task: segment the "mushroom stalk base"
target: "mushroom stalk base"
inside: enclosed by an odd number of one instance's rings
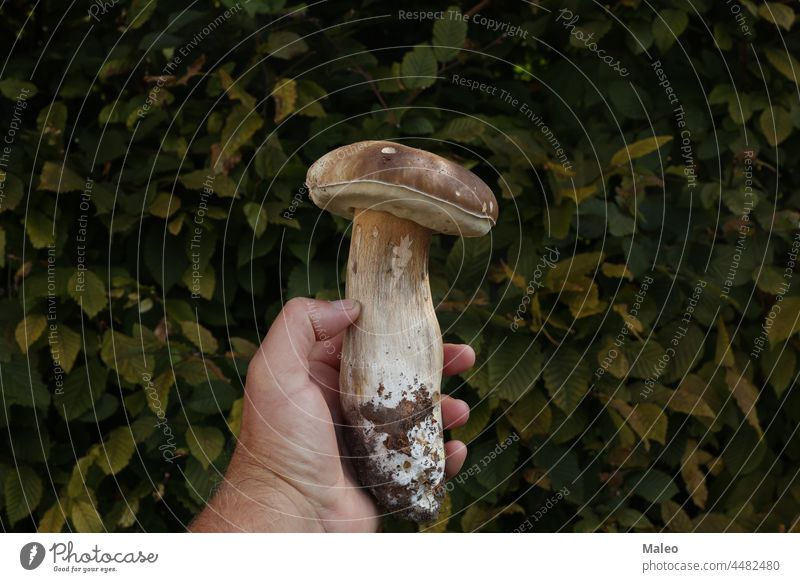
[[[440,388],[443,353],[441,333],[432,303],[428,275],[428,259],[431,231],[411,221],[373,210],[357,211],[354,223],[347,272],[346,297],[358,300],[362,306],[360,319],[347,330],[343,343],[340,382],[342,408],[348,425],[345,432],[348,446],[361,483],[370,490],[382,508],[395,515],[418,522],[428,522],[437,518],[444,493],[445,458],[440,400]]]

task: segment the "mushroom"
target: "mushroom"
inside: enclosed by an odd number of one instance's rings
[[[370,490],[382,508],[413,521],[428,522],[437,518],[444,493],[445,462],[440,388],[443,360],[442,338],[431,296],[428,274],[429,246],[433,232],[470,237],[485,235],[495,223],[498,212],[496,199],[487,184],[464,167],[429,152],[386,141],[365,141],[334,149],[312,164],[306,179],[311,199],[322,209],[353,220],[346,280],[346,297],[358,300],[362,306],[359,320],[346,331],[341,354],[340,398],[346,422],[345,438],[361,484]]]

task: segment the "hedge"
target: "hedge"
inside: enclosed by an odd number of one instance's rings
[[[471,403],[471,419],[451,435],[470,444],[464,470],[448,484],[446,510],[430,531],[797,531],[800,512],[800,397],[795,389],[800,326],[799,219],[800,40],[793,2],[537,2],[403,3],[403,9],[375,2],[211,1],[178,5],[160,0],[102,2],[5,2],[1,22],[6,58],[0,71],[0,145],[1,391],[0,522],[4,531],[182,531],[213,491],[229,459],[239,427],[246,363],[284,302],[295,295],[334,299],[342,294],[348,225],[310,204],[303,181],[309,164],[334,147],[366,139],[395,140],[449,157],[480,175],[497,193],[501,216],[490,236],[474,239],[434,238],[430,281],[446,341],[470,343],[479,355],[474,369],[444,383],[445,390]],[[385,531],[411,531],[412,524],[386,518]]]

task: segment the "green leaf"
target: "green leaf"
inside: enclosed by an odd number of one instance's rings
[[[759,125],[762,132],[771,146],[776,146],[781,143],[790,136],[793,130],[793,126],[790,113],[784,108],[779,105],[774,107],[765,109],[759,117]]]
[[[788,346],[778,349],[769,350],[764,353],[761,366],[764,377],[769,379],[769,383],[773,388],[777,396],[781,397],[790,384],[795,373],[796,367],[796,353],[791,347]]]
[[[543,373],[545,385],[556,406],[569,415],[573,412],[588,391],[591,372],[590,368],[577,351],[562,346],[549,362],[545,362]]]
[[[479,143],[488,125],[479,119],[474,117],[463,116],[450,120],[442,130],[437,133],[437,137],[442,140],[453,141],[460,143],[473,144]]]
[[[128,426],[123,426],[112,431],[107,439],[102,442],[97,453],[97,464],[106,475],[115,475],[128,465],[136,449],[136,445],[131,431]]]
[[[85,313],[91,318],[104,309],[108,304],[108,299],[104,283],[93,271],[86,271],[76,270],[68,282],[68,293],[82,308]]]
[[[0,191],[4,195],[2,204],[0,204],[0,213],[15,209],[24,196],[24,187],[22,181],[16,176],[0,169]]]
[[[404,86],[410,89],[423,89],[429,87],[435,83],[438,69],[436,60],[433,50],[428,45],[419,45],[412,50],[406,53],[402,61],[401,67],[402,81]]]
[[[479,436],[488,425],[492,415],[492,411],[487,399],[483,399],[475,406],[471,407],[469,418],[466,424],[460,427],[451,430],[451,434],[453,438],[460,440],[468,445]]]
[[[190,428],[186,434],[187,445],[192,454],[200,463],[205,470],[221,454],[225,444],[225,437],[221,431],[213,427],[199,427],[195,426]]]
[[[651,503],[660,503],[672,498],[679,491],[672,477],[665,473],[659,470],[651,468],[642,473],[631,475],[625,482],[630,484],[630,492],[640,496]]]
[[[667,51],[676,41],[679,36],[683,33],[688,25],[688,16],[683,10],[663,9],[653,21],[652,30],[655,43],[657,47],[662,53]]]
[[[0,82],[0,93],[9,100],[15,101],[20,100],[24,101],[36,95],[37,89],[33,83],[11,78],[6,78]]]
[[[491,261],[492,242],[491,237],[484,237],[468,238],[460,237],[455,241],[446,261],[445,270],[449,282],[461,288],[469,289],[479,286],[481,281],[486,275],[490,267]]]
[[[528,439],[537,434],[545,435],[549,432],[552,421],[552,412],[547,403],[547,399],[537,390],[527,392],[523,398],[506,411],[506,416],[513,426],[523,439]]]
[[[157,7],[157,0],[132,0],[131,4],[128,10],[128,24],[130,25],[130,29],[134,30],[139,28],[149,21]]]
[[[25,221],[25,229],[32,246],[36,249],[42,249],[54,243],[53,235],[55,230],[54,223],[55,222],[52,218],[37,210],[31,210],[28,214]]]
[[[266,210],[263,205],[255,202],[249,202],[243,205],[243,209],[247,222],[255,234],[256,238],[260,238],[266,230],[268,219]]]
[[[518,335],[510,338],[505,342],[498,345],[497,349],[493,350],[487,363],[490,384],[494,387],[496,395],[508,401],[515,401],[530,389],[541,372],[543,358],[538,346],[527,336]]]
[[[218,343],[211,332],[201,325],[193,321],[182,321],[180,324],[183,335],[205,354],[212,354],[218,351]]]
[[[168,218],[180,209],[181,205],[181,199],[167,192],[159,192],[148,207],[151,214],[160,218]]]
[[[24,317],[17,326],[15,332],[15,337],[18,344],[23,353],[27,353],[31,345],[40,337],[47,327],[47,321],[45,316],[37,314],[31,314]]]
[[[153,355],[158,345],[154,343],[149,330],[140,332],[145,335],[145,341],[140,342],[138,337],[131,337],[116,331],[108,330],[104,335],[101,345],[101,358],[108,368],[117,371],[123,379],[131,383],[138,383],[143,382],[143,378],[152,376],[155,359]]]
[[[620,166],[628,164],[629,160],[633,160],[644,156],[656,151],[665,144],[671,141],[674,137],[670,136],[661,136],[657,137],[647,138],[633,143],[617,151],[612,157],[610,164],[612,166]]]
[[[80,533],[88,533],[101,532],[105,531],[102,519],[97,511],[96,506],[91,500],[84,496],[77,500],[71,501],[70,517],[75,530]]]
[[[27,516],[39,506],[43,491],[43,485],[41,479],[32,468],[24,465],[18,467],[17,471],[12,471],[7,475],[4,486],[5,504],[10,526],[14,524]]]
[[[800,297],[785,297],[781,303],[780,317],[776,317],[773,321],[772,326],[768,328],[768,336],[770,345],[774,347],[786,341],[800,330]]]
[[[305,53],[308,51],[308,44],[297,33],[289,31],[277,31],[270,34],[267,40],[267,50],[273,57],[281,59],[288,60]]]
[[[14,358],[6,363],[0,362],[0,370],[3,380],[0,385],[5,406],[18,405],[31,408],[35,406],[38,410],[46,410],[50,402],[50,391],[43,382],[34,362]]]
[[[436,20],[433,26],[433,51],[435,56],[438,61],[443,63],[449,61],[458,55],[460,49],[466,40],[468,25],[466,21],[461,14],[459,6],[451,6],[444,12],[444,17]]]
[[[236,183],[229,176],[222,174],[216,174],[210,169],[200,169],[180,176],[180,182],[187,188],[191,190],[202,191],[207,194],[212,192],[223,198],[231,198],[236,196]]]
[[[210,498],[216,484],[220,477],[215,469],[208,470],[193,456],[188,458],[184,472],[186,480],[186,488],[191,498],[201,503],[206,503]]]
[[[60,392],[56,392],[53,398],[55,408],[65,420],[70,421],[79,417],[91,409],[93,405],[105,391],[106,385],[107,370],[93,357],[87,366],[82,366],[69,373]]]

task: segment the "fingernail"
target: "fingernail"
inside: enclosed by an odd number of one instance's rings
[[[332,301],[331,305],[336,308],[345,311],[350,311],[355,309],[360,306],[357,301],[353,299],[346,299],[342,300]]]

